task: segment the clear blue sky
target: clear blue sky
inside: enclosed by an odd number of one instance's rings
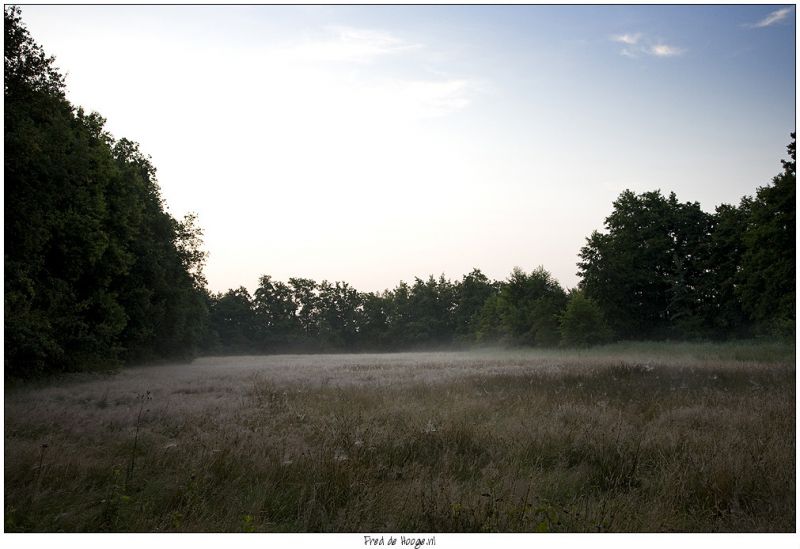
[[[243,285],[253,290],[260,274],[346,281],[365,291],[391,288],[401,279],[432,274],[458,278],[476,266],[493,278],[504,279],[515,265],[530,270],[542,264],[567,287],[575,286],[577,252],[590,232],[601,227],[615,197],[624,189],[675,191],[681,201],[699,201],[706,210],[752,193],[777,173],[795,123],[795,6],[245,6],[24,6],[23,17],[34,37],[66,72],[70,100],[106,117],[112,134],[138,141],[157,166],[163,194],[174,215],[197,211],[210,255],[206,271],[212,291]]]

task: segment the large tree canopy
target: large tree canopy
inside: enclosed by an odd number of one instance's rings
[[[605,221],[606,233],[594,232],[580,252],[579,273],[581,277],[581,287],[587,296],[600,305],[616,335],[623,338],[663,337],[669,335],[671,328],[691,323],[697,314],[700,302],[698,290],[705,241],[710,231],[710,216],[702,211],[698,203],[679,203],[674,193],[665,198],[658,190],[638,195],[627,189],[614,203],[611,215]]]
[[[795,134],[792,132],[792,141],[788,147],[789,160],[782,161],[784,170],[773,178],[771,185],[759,188],[754,199],[747,202],[749,213],[743,237],[744,251],[741,261],[738,292],[744,307],[761,329],[786,334],[793,334],[795,329],[796,194],[795,151]]]
[[[640,194],[625,190],[615,202],[604,232],[593,232],[580,252],[580,286],[602,309],[617,337],[638,339],[653,337],[735,337],[756,334],[793,335],[795,327],[795,136],[792,132],[792,142],[788,147],[790,160],[782,161],[784,169],[768,186],[759,188],[754,198],[744,197],[738,207],[722,204],[711,214],[703,212],[698,203],[679,203],[674,194],[664,198],[659,191]]]
[[[186,355],[198,344],[204,328],[205,308],[201,291],[203,254],[199,249],[200,232],[191,216],[180,223],[165,212],[152,163],[131,140],[114,140],[104,129],[104,119],[96,113],[87,114],[64,99],[64,79],[23,26],[18,8],[9,7],[4,10],[5,47],[4,130],[5,218],[5,374],[19,377],[43,372],[108,366],[124,360]]]

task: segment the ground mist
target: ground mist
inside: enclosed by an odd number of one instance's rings
[[[795,531],[795,367],[793,346],[666,344],[619,345],[584,351],[504,351],[204,358],[191,364],[131,368],[110,376],[75,375],[55,383],[15,386],[5,394],[5,531],[396,532],[742,532]]]

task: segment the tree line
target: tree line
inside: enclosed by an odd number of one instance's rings
[[[721,205],[708,214],[696,203],[680,203],[674,193],[624,191],[615,202],[602,230],[593,232],[579,252],[579,287],[566,290],[542,266],[530,273],[515,268],[504,281],[489,280],[478,268],[456,281],[430,276],[380,292],[361,292],[346,283],[293,278],[283,282],[264,274],[252,296],[244,287],[217,294],[209,293],[203,274],[202,232],[192,214],[178,221],[166,211],[152,163],[133,141],[111,137],[101,116],[72,106],[65,96],[64,78],[24,27],[18,7],[4,8],[5,100],[5,375],[25,376],[208,353],[240,353],[426,349],[471,345],[584,346],[624,339],[715,339],[795,335],[795,133],[779,175],[737,205]]]
[[[497,342],[552,345],[560,341],[558,316],[567,301],[567,294],[548,272],[540,268],[529,275],[516,268],[508,281],[500,283],[490,280],[477,268],[456,282],[441,277],[415,278],[413,285],[401,281],[394,289],[381,292],[359,292],[345,282],[317,282],[304,278],[290,278],[286,284],[263,275],[252,297],[244,287],[210,296],[209,350],[227,352],[257,352],[343,350],[391,350],[447,347],[475,342]]]
[[[752,196],[744,196],[737,205],[722,204],[709,214],[696,202],[679,202],[674,193],[624,191],[614,202],[603,231],[592,232],[579,252],[579,287],[567,291],[542,266],[529,274],[516,267],[505,281],[490,280],[477,268],[458,281],[429,277],[382,292],[359,293],[345,282],[317,282],[303,278],[290,278],[286,284],[263,275],[252,297],[244,287],[209,296],[210,321],[206,352],[267,352],[341,350],[398,350],[486,344],[541,346],[586,346],[619,340],[674,339],[721,339],[761,337],[795,338],[795,136],[793,132],[781,172]]]
[[[656,191],[638,195],[630,191],[624,191],[614,203],[612,213],[605,221],[606,232],[593,232],[580,252],[579,272],[581,290],[600,307],[616,338],[627,339],[665,338],[724,338],[760,335],[793,336],[795,331],[795,136],[792,132],[788,160],[782,161],[783,169],[769,185],[759,188],[754,197],[743,196],[738,206],[722,204],[712,213],[703,212],[698,203],[680,203],[672,192],[667,198]]]

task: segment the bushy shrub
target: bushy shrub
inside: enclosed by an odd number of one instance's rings
[[[602,311],[596,302],[586,297],[580,290],[571,293],[565,310],[562,314],[560,320],[561,341],[564,346],[589,346],[608,342],[611,338],[611,332],[603,316]]]

